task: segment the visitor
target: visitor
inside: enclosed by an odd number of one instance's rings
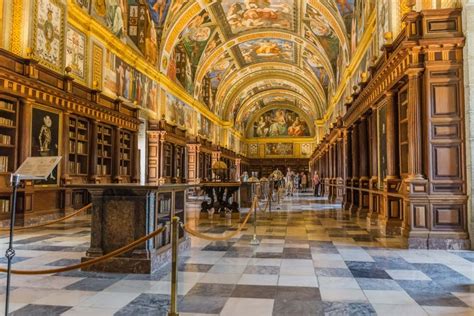
[[[303,193],[305,193],[307,188],[307,176],[305,172],[302,172],[301,175],[301,188]]]
[[[288,168],[287,171],[286,177],[285,179],[287,192],[287,196],[293,196],[294,190],[294,185],[295,175],[291,168]]]
[[[320,187],[320,179],[317,171],[315,171],[314,174],[313,178],[314,196],[320,197],[319,191]]]
[[[299,192],[301,188],[300,186],[301,184],[301,180],[300,175],[299,173],[295,173],[294,180],[294,187],[297,192]]]

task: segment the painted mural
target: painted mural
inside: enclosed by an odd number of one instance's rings
[[[78,31],[72,27],[68,26],[66,34],[66,48],[65,63],[66,67],[70,67],[72,75],[81,80],[82,81],[86,81],[87,67],[87,39],[84,33]]]
[[[342,50],[340,46],[341,46],[339,39],[336,35],[326,19],[322,14],[312,7],[308,5],[307,8],[307,14],[309,21],[309,27],[311,31],[311,34],[306,33],[306,38],[311,41],[315,43],[317,47],[321,46],[324,50],[333,68],[333,72],[336,73],[337,71],[337,67],[338,57]]]
[[[292,42],[280,39],[273,39],[269,38],[265,39],[253,40],[242,43],[238,45],[243,57],[245,63],[249,64],[261,62],[286,62],[290,63],[295,61],[294,43]]]
[[[213,134],[213,125],[211,121],[206,117],[199,113],[197,117],[198,117],[198,135],[199,135],[206,138],[211,138]]]
[[[221,4],[226,16],[227,22],[230,27],[232,33],[235,34],[257,28],[263,28],[284,29],[288,30],[293,29],[295,9],[294,8],[294,0],[223,0]]]
[[[35,15],[34,17],[35,25],[33,37],[34,38],[33,47],[34,52],[41,62],[58,71],[63,71],[63,59],[65,32],[64,28],[65,10],[64,6],[57,0],[36,0],[35,5]]]
[[[265,156],[293,156],[294,154],[294,147],[293,143],[268,143],[266,144],[265,145]]]
[[[142,107],[150,110],[156,113],[158,110],[158,84],[147,76],[138,71],[119,58],[109,50],[105,50],[105,62],[103,88],[108,94],[119,96],[132,102],[135,101]]]
[[[310,136],[310,131],[307,123],[300,115],[293,111],[279,108],[280,109],[273,109],[261,115],[254,121],[248,134],[249,137],[256,137],[260,138],[271,137],[299,137]]]
[[[208,12],[204,10],[191,21],[180,35],[178,44],[176,45],[172,54],[168,69],[168,74],[170,78],[178,82],[192,95],[194,94],[194,80],[197,68],[215,27],[211,21]]]
[[[194,131],[194,110],[189,106],[173,95],[169,93],[166,93],[166,111],[165,117],[168,122],[178,125],[180,127],[185,128],[190,131]]]
[[[133,0],[126,1],[120,0],[92,0],[90,7],[90,15],[105,27],[115,36],[141,52],[147,61],[155,65],[158,63],[158,51],[160,36],[160,28],[165,21],[167,15],[171,4],[170,0],[149,0],[145,1]]]
[[[214,109],[216,105],[216,97],[218,88],[221,82],[224,78],[228,72],[231,72],[235,70],[235,66],[231,57],[226,53],[218,60],[213,64],[203,80],[200,88],[199,99],[204,103],[211,109]]]

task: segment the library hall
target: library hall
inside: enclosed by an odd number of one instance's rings
[[[368,315],[391,316],[474,316],[474,0],[0,0],[0,314],[18,316],[363,316]]]

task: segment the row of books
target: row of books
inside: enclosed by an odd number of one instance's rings
[[[87,127],[85,123],[79,121],[78,123],[78,127],[82,129],[86,129]],[[74,120],[70,120],[69,122],[69,126],[72,127],[76,127],[76,121]]]
[[[120,174],[123,175],[128,175],[129,170],[128,166],[121,166],[120,169]]]
[[[14,122],[13,120],[2,117],[0,117],[0,125],[10,126],[14,126]]]
[[[106,165],[97,165],[97,174],[100,175],[104,176],[110,174],[110,172],[108,170],[108,166]]]
[[[101,141],[100,140],[96,143],[106,145],[110,145],[110,142],[108,140],[104,139],[105,140]]]
[[[0,134],[0,144],[9,145],[11,144],[11,136],[2,134]]]
[[[111,135],[111,129],[100,127],[98,127],[98,133],[100,134],[107,135]]]
[[[4,101],[0,101],[0,109],[3,109],[13,111],[13,104],[9,102]]]
[[[158,211],[160,214],[163,213],[169,213],[171,210],[171,199],[160,199],[158,205]]]
[[[170,239],[171,223],[170,221],[167,221],[163,223],[159,223],[156,228],[159,229],[163,227],[164,226],[168,227],[167,228],[164,232],[158,235],[155,239],[155,248],[158,248],[162,246],[166,245],[170,243]]]
[[[129,159],[129,154],[125,152],[121,154],[121,159]]]
[[[101,151],[103,150],[99,149],[98,152],[98,156],[104,158],[109,158],[111,157],[108,150]]]
[[[10,211],[10,200],[6,199],[0,199],[0,213],[9,213]]]
[[[69,172],[72,174],[82,174],[85,172],[82,172],[81,167],[82,166],[80,162],[69,161],[68,163],[69,167]]]
[[[0,172],[8,172],[9,164],[9,157],[7,156],[0,156]]]
[[[69,149],[70,153],[76,153],[83,154],[87,154],[87,144],[85,143],[77,142],[77,149],[76,147],[76,143],[72,141],[70,141],[70,144]]]

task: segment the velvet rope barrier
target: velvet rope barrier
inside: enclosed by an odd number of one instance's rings
[[[89,204],[76,211],[71,214],[59,219],[54,220],[49,222],[30,226],[24,227],[18,227],[14,229],[15,233],[17,231],[22,231],[24,230],[36,228],[48,226],[57,223],[64,221],[77,215],[91,208],[93,204]],[[1,227],[0,232],[5,232],[10,230],[10,228],[2,228]]]
[[[239,234],[247,223],[250,218],[255,207],[257,207],[257,199],[254,199],[252,206],[244,220],[242,224],[238,226],[237,230],[234,232],[226,236],[218,237],[209,236],[194,230],[193,230],[186,225],[182,225],[182,228],[187,232],[195,237],[210,241],[225,241],[230,239]]]
[[[19,275],[33,275],[52,274],[70,271],[87,267],[95,264],[100,263],[113,257],[118,256],[132,249],[146,241],[158,235],[163,232],[167,228],[165,226],[125,246],[111,252],[107,254],[87,261],[82,263],[64,267],[46,270],[12,270],[11,273]],[[3,268],[0,268],[0,272],[7,272],[7,270]]]

